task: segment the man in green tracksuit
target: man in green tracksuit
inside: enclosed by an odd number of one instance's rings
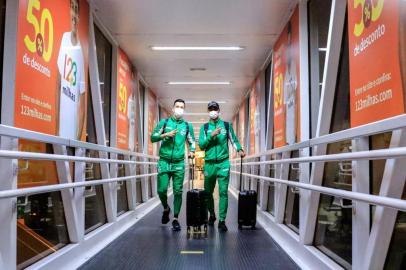
[[[230,166],[228,141],[230,140],[233,146],[242,158],[245,154],[234,132],[232,125],[227,122],[222,121],[219,117],[220,108],[217,102],[211,101],[208,105],[208,110],[210,118],[210,121],[202,126],[200,130],[199,143],[200,148],[205,151],[205,159],[204,172],[205,178],[204,187],[209,196],[208,201],[208,209],[210,214],[209,225],[213,226],[216,219],[214,208],[214,203],[213,194],[216,183],[218,179],[219,187],[219,219],[218,228],[222,231],[227,231],[227,227],[225,223],[228,205],[228,189],[230,173]]]
[[[170,118],[161,120],[154,129],[151,135],[151,142],[162,142],[159,153],[160,159],[158,163],[158,183],[157,187],[159,197],[164,208],[162,219],[162,224],[167,224],[169,221],[170,208],[167,202],[167,192],[170,179],[172,178],[173,183],[174,201],[173,205],[174,209],[174,219],[172,223],[173,230],[178,232],[181,228],[178,219],[182,203],[182,194],[184,178],[185,166],[184,160],[185,156],[185,143],[187,140],[189,147],[189,157],[193,158],[195,150],[195,139],[192,125],[183,120],[183,116],[185,105],[184,100],[178,99],[174,103],[173,109],[173,114]]]

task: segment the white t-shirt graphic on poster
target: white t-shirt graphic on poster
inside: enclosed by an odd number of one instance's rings
[[[61,78],[60,93],[59,116],[59,136],[70,139],[78,139],[79,114],[80,98],[85,92],[85,86],[84,59],[82,50],[79,40],[76,45],[73,45],[71,41],[71,32],[67,32],[63,34],[57,62],[59,73]]]
[[[286,141],[288,145],[296,143],[296,95],[297,85],[296,66],[294,62],[295,61],[291,61],[290,65],[288,64],[285,72],[284,87],[284,103],[286,107]]]
[[[129,123],[128,136],[129,146],[128,146],[130,151],[134,151],[135,143],[135,107],[134,109],[135,104],[133,96],[129,96],[131,97],[128,100],[128,105],[127,116]]]

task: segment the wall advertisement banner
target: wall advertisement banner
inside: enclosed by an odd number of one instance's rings
[[[404,94],[406,75],[406,1],[396,0],[355,1],[351,0],[348,4],[349,61],[350,65],[350,103],[351,127],[359,126],[405,113],[405,98]]]
[[[136,107],[135,86],[135,80],[132,66],[126,54],[120,49],[118,50],[117,71],[117,143],[117,147],[124,150],[134,151],[136,142],[136,129],[135,125],[136,113],[137,105]]]
[[[86,0],[62,0],[58,1],[48,0],[21,0],[19,7],[17,46],[16,80],[15,99],[15,126],[26,129],[77,140],[85,140],[86,132],[86,98],[88,79],[88,34],[89,8]]]
[[[299,36],[299,11],[297,7],[292,16],[279,37],[274,47],[273,61],[274,65],[273,75],[274,89],[274,148],[296,143],[300,137],[300,87],[299,83],[300,73],[299,69],[300,59]]]
[[[148,154],[153,155],[159,154],[157,153],[158,145],[159,144],[155,144],[151,143],[150,139],[149,139],[155,126],[157,125],[158,109],[157,99],[154,93],[150,90],[148,92]]]

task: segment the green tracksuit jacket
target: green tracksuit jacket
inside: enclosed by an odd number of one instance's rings
[[[199,145],[202,150],[205,150],[205,162],[204,169],[205,179],[204,186],[209,196],[208,201],[208,209],[211,216],[215,216],[213,194],[217,179],[219,183],[219,220],[223,222],[226,218],[228,205],[228,188],[230,173],[229,150],[228,141],[230,141],[234,148],[238,151],[243,150],[234,132],[232,125],[229,123],[229,130],[228,134],[223,120],[219,120],[215,122],[211,120],[208,124],[207,135],[204,129],[204,125],[200,128]],[[212,138],[211,134],[217,127],[221,127],[220,133],[216,136]]]
[[[177,120],[173,117],[168,119],[165,129],[163,131],[166,120],[164,119],[160,121],[151,134],[151,142],[155,143],[156,142],[162,141],[159,154],[160,158],[158,165],[158,183],[157,188],[159,197],[164,208],[168,207],[167,200],[167,192],[170,179],[172,178],[174,195],[174,216],[177,217],[180,212],[182,201],[182,192],[184,177],[184,171],[185,143],[189,143],[189,152],[195,152],[195,139],[192,125],[189,123],[189,132],[187,132],[187,123],[182,119]],[[172,138],[168,137],[163,139],[160,136],[164,133],[169,132],[177,128],[176,136]]]

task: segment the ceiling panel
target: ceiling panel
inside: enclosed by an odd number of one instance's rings
[[[298,0],[148,0],[92,0],[91,3],[95,9],[96,15],[119,43],[150,87],[155,91],[161,103],[169,109],[174,99],[179,98],[197,101],[221,100],[228,102],[221,105],[222,117],[227,120],[231,120],[241,101],[272,49],[273,45]],[[166,52],[150,50],[152,45],[159,46],[242,46],[246,49],[241,51],[221,52]],[[231,85],[225,86],[171,86],[166,83],[170,81],[231,81]],[[205,113],[207,104],[187,104],[187,111],[194,113]],[[197,121],[208,116],[186,116],[187,121]],[[190,68],[204,68],[204,71],[191,71]]]

